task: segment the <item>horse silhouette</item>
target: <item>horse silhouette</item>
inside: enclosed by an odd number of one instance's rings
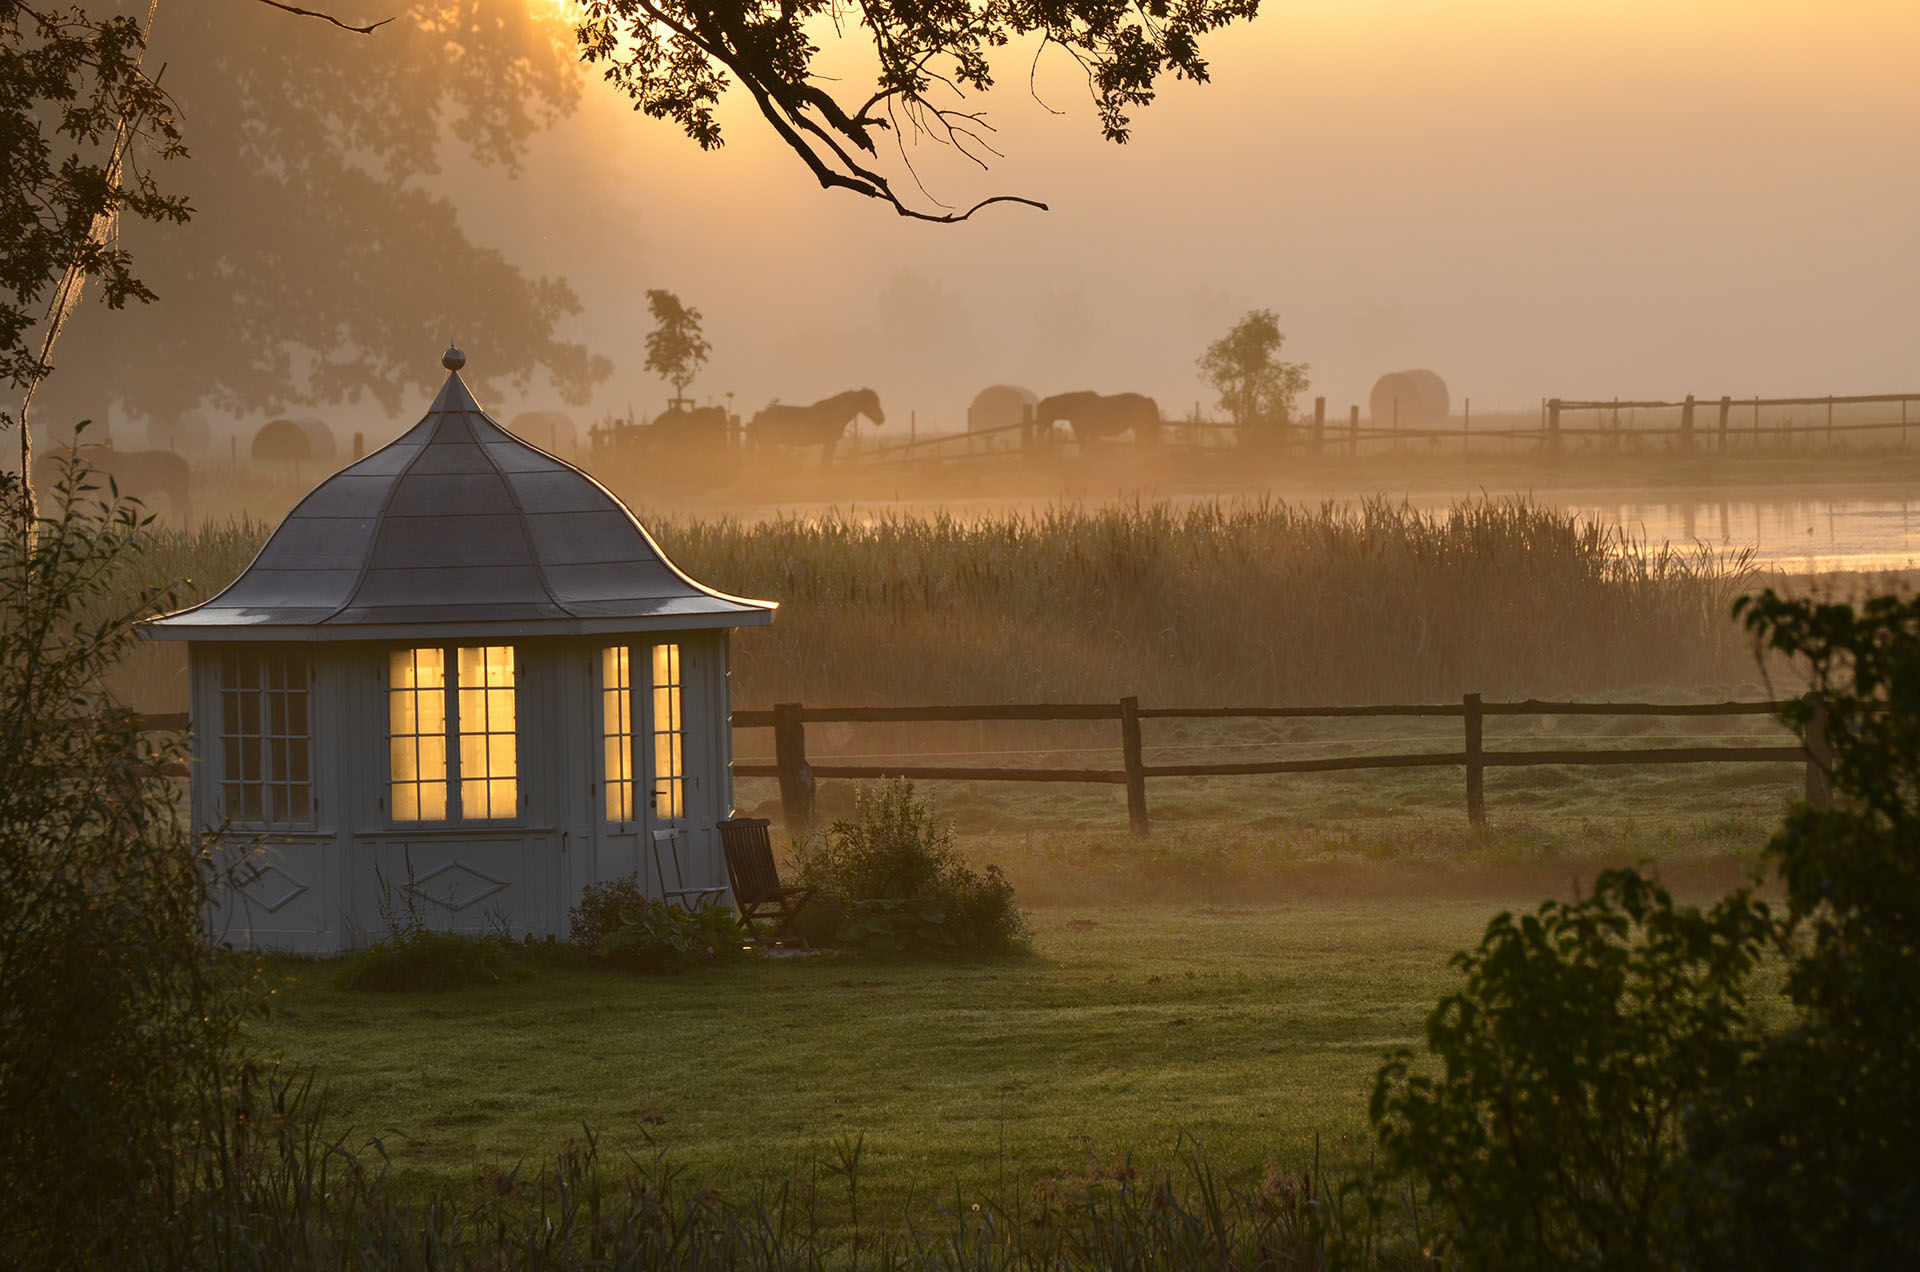
[[[1147,396],[1135,393],[1103,395],[1088,390],[1054,395],[1041,400],[1035,408],[1035,424],[1042,429],[1050,428],[1055,420],[1066,419],[1076,442],[1083,444],[1109,438],[1131,429],[1136,443],[1151,444],[1158,441],[1161,419],[1157,403]]]
[[[720,406],[692,407],[671,407],[654,419],[645,435],[648,447],[670,449],[682,452],[706,452],[724,450],[729,442],[732,422],[725,408]]]
[[[106,484],[86,479],[90,477],[110,478],[119,494],[143,500],[156,492],[167,496],[170,514],[187,528],[192,520],[190,464],[183,456],[167,451],[122,451],[103,446],[62,447],[39,456],[33,463],[34,481],[43,501],[71,471],[75,488]]]
[[[787,447],[822,446],[822,465],[829,464],[846,426],[857,415],[864,415],[876,425],[884,424],[884,416],[876,392],[864,388],[844,392],[807,406],[773,404],[754,415],[747,427],[747,437],[755,447]]]

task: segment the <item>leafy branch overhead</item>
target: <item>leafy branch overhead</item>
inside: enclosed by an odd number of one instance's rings
[[[781,140],[797,153],[823,187],[846,189],[885,201],[903,216],[935,221],[960,221],[993,202],[1041,203],[1014,195],[993,196],[962,211],[933,212],[906,204],[876,164],[883,133],[903,148],[908,136],[947,143],[984,169],[994,152],[982,112],[962,108],[966,95],[993,87],[992,54],[1016,39],[1039,37],[1035,58],[1056,47],[1079,64],[1108,140],[1127,141],[1132,110],[1152,102],[1160,78],[1208,80],[1198,38],[1232,21],[1255,17],[1259,0],[931,0],[927,4],[885,0],[585,0],[577,31],[583,61],[597,65],[651,117],[673,121],[705,149],[723,144],[716,106],[729,84],[740,85]],[[827,28],[871,46],[872,80],[830,80],[817,66],[822,50],[813,37]],[[828,82],[847,85],[839,96],[821,86]]]

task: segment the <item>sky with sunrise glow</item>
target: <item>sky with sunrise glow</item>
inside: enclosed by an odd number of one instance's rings
[[[724,111],[727,147],[704,155],[671,126],[636,116],[610,88],[590,82],[578,113],[541,139],[521,181],[452,170],[487,196],[467,201],[476,233],[536,270],[568,277],[586,307],[572,329],[615,359],[617,372],[592,409],[657,409],[665,388],[642,368],[646,287],[668,287],[704,313],[715,356],[692,390],[748,413],[772,398],[806,402],[863,383],[880,390],[893,422],[955,428],[973,391],[1002,380],[1049,392],[1081,388],[1148,391],[1173,415],[1206,398],[1194,358],[1249,308],[1271,308],[1337,416],[1384,371],[1425,365],[1481,410],[1535,406],[1542,397],[1890,392],[1920,388],[1920,320],[1911,304],[1920,272],[1920,7],[1897,0],[1452,0],[1267,0],[1258,19],[1211,40],[1212,84],[1169,84],[1122,147],[1105,142],[1064,58],[1043,62],[1028,92],[1030,49],[1009,51],[986,107],[1005,158],[984,175],[934,145],[912,151],[926,189],[951,205],[1002,192],[1047,200],[1052,211],[991,207],[960,227],[911,223],[848,193],[822,192],[739,99]]]

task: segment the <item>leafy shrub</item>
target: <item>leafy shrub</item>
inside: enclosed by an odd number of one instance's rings
[[[731,907],[706,905],[688,908],[652,900],[642,891],[636,874],[586,887],[580,904],[570,911],[570,941],[611,966],[634,971],[670,971],[739,956],[743,951],[742,934]]]
[[[938,822],[931,800],[916,796],[912,782],[896,779],[857,793],[853,817],[834,822],[817,841],[796,848],[799,880],[818,889],[814,903],[801,913],[802,929],[809,939],[901,953],[992,952],[1010,949],[1026,937],[1026,920],[1015,904],[1012,885],[995,865],[977,873],[958,857],[950,826]]]
[[[517,950],[507,939],[445,932],[423,927],[385,938],[348,955],[343,961],[341,983],[347,989],[380,992],[443,992],[496,983],[526,971],[516,958]]]
[[[1830,748],[1832,807],[1796,806],[1765,850],[1787,900],[1780,914],[1739,891],[1705,912],[1680,907],[1634,871],[1604,874],[1593,898],[1569,906],[1549,903],[1523,921],[1497,917],[1478,951],[1456,960],[1468,982],[1428,1018],[1428,1046],[1444,1068],[1439,1078],[1415,1072],[1410,1054],[1393,1055],[1378,1077],[1372,1113],[1386,1168],[1376,1185],[1423,1185],[1442,1220],[1436,1247],[1472,1267],[1920,1267],[1920,899],[1920,600],[1876,596],[1859,609],[1765,594],[1735,607],[1764,649],[1805,660],[1817,693],[1782,714],[1805,734],[1818,730]],[[1775,1032],[1757,1030],[1744,1013],[1749,976],[1767,953],[1784,961],[1792,1017]]]
[[[148,528],[134,505],[93,502],[85,475],[72,473],[29,539],[9,520],[0,539],[0,1197],[0,1266],[92,1267],[132,1261],[171,1213],[172,1197],[204,1185],[210,1144],[231,1123],[227,1100],[248,1072],[239,1034],[242,1020],[264,1000],[249,963],[210,948],[202,931],[202,860],[165,767],[185,759],[183,741],[146,735],[102,683],[136,638],[137,623],[163,606],[166,594],[146,591],[118,605]]]
[[[1747,1044],[1746,983],[1771,936],[1768,909],[1741,890],[1706,911],[1676,906],[1665,890],[1631,870],[1602,873],[1591,897],[1572,903],[1544,902],[1532,916],[1496,916],[1477,951],[1455,956],[1467,984],[1436,1007],[1426,1022],[1428,1049],[1443,1065],[1439,1077],[1414,1071],[1411,1052],[1397,1052],[1378,1075],[1371,1108],[1388,1180],[1416,1180],[1426,1185],[1444,1250],[1471,1266],[1526,1268],[1668,1266],[1691,1222],[1692,1186],[1681,1135],[1682,1119],[1701,1097],[1736,1078]]]
[[[1798,1013],[1791,1026],[1759,1044],[1740,1084],[1692,1130],[1701,1175],[1713,1180],[1715,1259],[1722,1266],[1920,1267],[1920,977],[1920,599],[1878,595],[1859,607],[1782,598],[1768,590],[1738,609],[1762,645],[1807,663],[1817,695],[1785,712],[1801,732],[1818,727],[1831,750],[1832,808],[1798,806],[1766,846],[1786,895],[1786,914],[1776,938],[1790,961],[1787,991]]]

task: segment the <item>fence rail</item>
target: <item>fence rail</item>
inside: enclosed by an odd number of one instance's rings
[[[1827,805],[1831,753],[1825,738],[1825,712],[1816,694],[1805,698],[1812,715],[1804,743],[1779,746],[1682,746],[1573,750],[1487,750],[1482,739],[1485,717],[1588,716],[1695,718],[1778,714],[1787,702],[1773,700],[1692,704],[1562,702],[1537,700],[1489,702],[1469,693],[1457,703],[1292,707],[1143,707],[1132,696],[1110,703],[808,708],[798,703],[779,703],[771,710],[741,710],[731,716],[735,729],[771,728],[774,732],[775,762],[735,761],[735,776],[778,778],[785,821],[797,833],[812,823],[816,780],[900,777],[917,780],[1113,784],[1127,787],[1130,828],[1138,835],[1150,831],[1145,783],[1151,779],[1271,775],[1404,768],[1457,767],[1464,769],[1467,814],[1474,828],[1485,827],[1484,770],[1548,765],[1599,766],[1717,763],[1805,763],[1805,796],[1818,807]],[[859,764],[812,763],[807,759],[805,729],[808,723],[1119,721],[1120,768],[1025,768],[913,764],[907,761]],[[1140,722],[1149,719],[1337,719],[1396,717],[1459,718],[1462,722],[1463,744],[1460,750],[1233,762],[1151,765],[1145,762]]]
[[[1685,397],[1673,400],[1548,398],[1520,412],[1500,408],[1476,422],[1470,398],[1456,417],[1401,424],[1361,416],[1361,407],[1351,406],[1345,419],[1330,416],[1324,396],[1284,430],[1200,418],[1198,402],[1190,419],[1164,419],[1157,446],[1207,450],[1234,445],[1244,433],[1259,432],[1265,445],[1311,454],[1359,454],[1363,446],[1450,442],[1470,447],[1477,442],[1533,443],[1552,454],[1573,438],[1618,446],[1644,438],[1665,440],[1690,451],[1708,441],[1723,454],[1737,441],[1755,445],[1763,439],[1808,440],[1819,434],[1829,445],[1840,435],[1899,433],[1899,445],[1905,449],[1908,429],[1920,424],[1909,417],[1920,393],[1761,397]],[[884,442],[852,455],[855,462],[877,467],[988,458],[1010,453],[1008,440],[1021,452],[1047,452],[1072,435],[1033,420],[1030,407],[1026,420],[977,429]],[[1825,407],[1825,421],[1794,419],[1762,423],[1761,411]],[[1898,407],[1899,418],[1835,420],[1835,408]],[[1621,412],[1678,412],[1661,422],[1621,422]],[[1612,421],[1577,426],[1570,419],[1582,413],[1612,414]],[[1713,421],[1697,419],[1702,408],[1717,408]]]

